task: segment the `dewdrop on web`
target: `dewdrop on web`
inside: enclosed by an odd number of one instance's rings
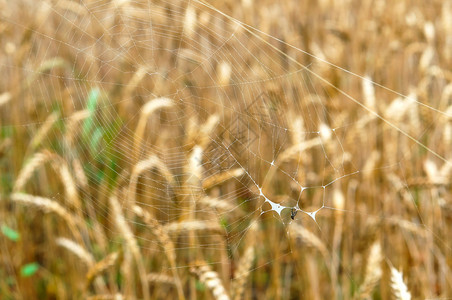
[[[326,141],[331,139],[333,133],[330,127],[324,123],[321,123],[319,129],[319,133],[321,138]]]

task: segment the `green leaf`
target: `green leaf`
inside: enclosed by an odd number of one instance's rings
[[[97,88],[93,88],[90,92],[88,96],[87,103],[87,108],[90,113],[90,115],[84,122],[82,130],[82,133],[86,141],[89,139],[89,135],[91,131],[94,124],[94,116],[96,109],[98,100],[100,95],[100,90]]]
[[[21,267],[20,273],[22,277],[29,277],[35,274],[39,269],[39,264],[35,262],[24,265],[24,266]]]
[[[87,107],[90,112],[94,112],[96,108],[98,99],[100,94],[100,90],[97,88],[95,88],[91,90],[88,96],[87,103]]]
[[[92,155],[94,155],[97,153],[97,149],[98,149],[103,137],[103,131],[101,128],[97,127],[94,131],[91,137],[90,146]]]
[[[20,235],[18,232],[11,228],[6,225],[2,225],[1,228],[2,233],[9,239],[12,241],[16,242],[20,239]]]

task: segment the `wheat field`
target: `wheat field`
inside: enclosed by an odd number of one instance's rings
[[[452,1],[324,0],[234,0],[216,1],[190,0],[0,0],[0,299],[452,299]]]

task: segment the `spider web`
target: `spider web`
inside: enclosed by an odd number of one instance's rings
[[[39,16],[34,25],[24,25],[14,16],[1,17],[26,35],[13,43],[29,45],[20,63],[6,59],[2,63],[3,72],[21,75],[15,91],[15,105],[36,118],[35,122],[16,123],[13,116],[2,121],[2,129],[26,130],[32,136],[50,122],[52,127],[26,155],[28,160],[40,149],[51,149],[69,164],[83,204],[74,210],[84,218],[98,221],[96,229],[110,235],[110,241],[115,242],[119,231],[108,225],[114,217],[108,199],[117,194],[127,224],[133,229],[140,248],[163,252],[156,242],[142,237],[141,233],[151,228],[135,215],[136,207],[148,212],[174,237],[177,253],[199,249],[210,263],[220,263],[217,254],[219,237],[224,237],[230,256],[236,255],[253,225],[277,227],[284,232],[283,239],[290,239],[288,230],[294,222],[309,227],[323,239],[325,225],[332,213],[340,211],[353,218],[363,213],[358,206],[346,211],[343,204],[334,201],[335,192],[352,184],[365,185],[371,174],[387,172],[399,178],[399,187],[413,210],[418,209],[404,177],[407,151],[418,151],[444,165],[440,178],[447,177],[451,163],[443,147],[434,147],[424,140],[426,132],[437,132],[440,123],[423,122],[418,115],[426,111],[441,119],[451,118],[446,102],[434,107],[417,100],[416,95],[404,96],[405,87],[381,85],[330,62],[331,53],[312,46],[308,53],[304,41],[279,33],[285,30],[296,32],[283,18],[248,17],[247,13],[254,9],[245,0],[238,9],[200,1],[57,1],[9,4],[33,7]],[[405,146],[401,152],[395,149],[383,160],[371,149],[384,149],[379,136],[386,129]],[[368,148],[356,149],[352,140],[367,134]],[[288,13],[283,7],[268,5],[264,10],[271,15]],[[271,256],[259,266],[272,262],[293,251],[290,245],[275,257]],[[55,191],[42,196],[65,202],[63,193]],[[364,93],[357,95],[349,93],[357,84]],[[418,127],[405,127],[406,119]],[[425,225],[419,215],[419,220],[409,220]],[[430,174],[435,174],[435,163]]]

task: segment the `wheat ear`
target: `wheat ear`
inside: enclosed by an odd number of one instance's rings
[[[135,131],[134,140],[134,148],[133,146],[135,157],[138,159],[141,148],[141,144],[144,134],[145,129],[149,116],[154,112],[159,109],[164,108],[168,108],[173,106],[173,101],[168,98],[156,98],[146,103],[143,107],[141,111],[140,117]]]
[[[125,239],[127,247],[130,251],[135,260],[139,273],[142,286],[142,290],[144,299],[150,299],[149,286],[142,258],[136,241],[133,234],[122,213],[122,210],[119,204],[115,194],[110,197],[110,203],[115,223],[117,228]]]
[[[200,281],[207,286],[212,293],[215,299],[220,300],[228,300],[230,299],[224,288],[222,282],[219,277],[217,272],[212,271],[209,266],[202,262],[201,264],[191,268],[191,272],[197,275]]]
[[[113,252],[108,255],[102,260],[93,265],[89,270],[86,275],[87,285],[97,276],[112,266],[117,262],[119,255],[117,252]]]
[[[391,287],[394,295],[396,299],[401,300],[409,300],[411,299],[411,295],[403,279],[403,274],[391,266],[390,268],[391,270]]]
[[[232,291],[233,299],[236,300],[242,299],[243,291],[244,293],[246,283],[248,278],[250,274],[250,270],[253,262],[255,253],[254,246],[249,246],[245,251],[243,257],[239,260],[239,264],[237,272],[233,282]]]
[[[151,227],[152,231],[157,238],[164,250],[170,264],[172,272],[174,277],[172,279],[178,290],[178,295],[179,299],[185,299],[182,286],[179,275],[177,271],[176,262],[176,254],[174,244],[164,227],[149,213],[138,206],[134,206],[133,210],[136,215],[143,219],[145,223]],[[149,273],[148,278],[149,280]]]
[[[82,222],[74,216],[56,201],[46,198],[23,193],[12,193],[11,196],[11,200],[22,204],[35,206],[47,213],[52,212],[64,219],[73,233],[79,241],[82,241],[79,230],[77,228]]]
[[[382,275],[381,263],[382,259],[381,248],[380,243],[377,241],[371,246],[366,267],[365,277],[363,282],[359,288],[358,293],[356,298],[360,299],[369,298],[371,295],[373,290],[380,279]]]

